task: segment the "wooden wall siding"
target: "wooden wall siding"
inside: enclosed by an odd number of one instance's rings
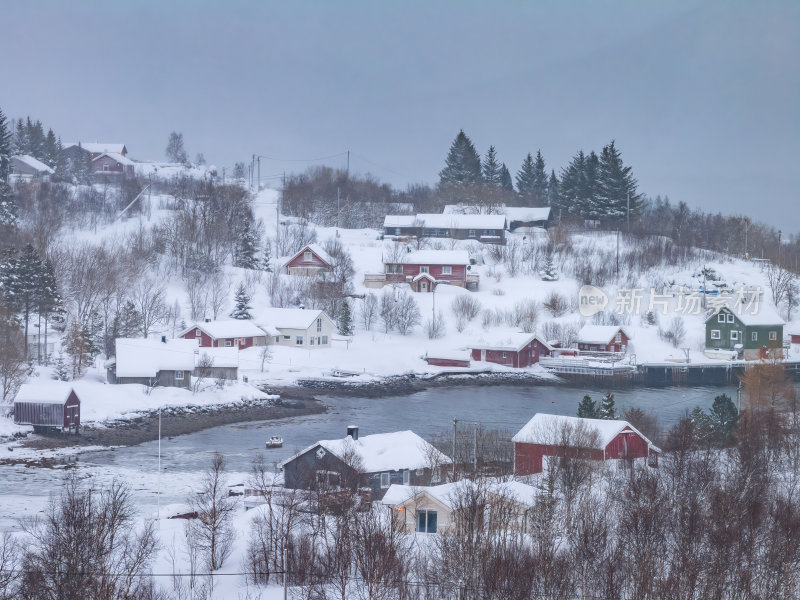
[[[226,347],[225,341],[230,341],[230,347],[237,347],[241,349],[245,349],[254,346],[261,346],[265,345],[265,341],[266,335],[262,337],[228,338],[211,338],[208,334],[201,330],[201,336],[196,338],[196,327],[180,337],[184,339],[199,340],[199,347]],[[241,339],[241,343],[236,341]]]
[[[743,350],[755,350],[760,351],[763,347],[772,348],[781,348],[783,343],[783,324],[767,325],[755,325],[747,326],[733,313],[729,313],[734,315],[734,321],[722,323],[718,322],[718,315],[714,315],[706,324],[706,348],[732,350],[736,344],[742,344]],[[731,331],[737,331],[742,333],[736,341],[730,339]],[[712,339],[711,334],[712,330],[720,330],[720,339]],[[769,340],[769,332],[775,332],[776,340]],[[757,340],[752,339],[752,332],[757,333]],[[758,358],[758,353],[750,353],[754,358]]]
[[[426,360],[427,364],[433,366],[460,367],[469,367],[471,362],[467,359],[453,359],[447,358],[427,357]]]
[[[14,422],[18,424],[31,425],[39,427],[55,427],[66,429],[80,426],[80,402],[73,389],[64,403],[27,402],[14,402]]]
[[[508,350],[504,352],[499,350],[485,350],[485,361],[508,366],[515,368],[524,368],[532,365],[538,363],[541,356],[550,356],[550,351],[537,340],[534,340],[519,351]],[[471,352],[472,359],[478,361],[482,360],[483,353],[483,349],[479,348],[474,348]]]
[[[578,349],[581,350],[595,352],[622,352],[623,346],[627,347],[629,343],[629,339],[623,331],[621,338],[621,342],[618,343],[613,340],[607,344],[596,344],[578,343]]]
[[[177,380],[175,377],[175,371],[159,371],[155,379],[146,377],[116,377],[116,384],[140,384],[150,387],[154,385],[162,387],[168,387],[189,388],[191,385],[191,371],[184,371],[184,380]]]
[[[329,266],[313,252],[311,252],[311,260],[305,260],[304,253],[300,254],[292,260],[286,263],[286,268],[288,269],[295,268],[321,270],[329,270]]]
[[[470,239],[480,240],[483,236],[483,229],[476,229],[476,236],[469,236],[469,229],[444,229],[442,230],[429,228],[411,227],[384,227],[384,235],[390,236],[413,237],[441,237],[459,239],[463,240]],[[501,229],[497,229],[493,235],[497,236],[497,240],[493,243],[505,244],[505,230]]]

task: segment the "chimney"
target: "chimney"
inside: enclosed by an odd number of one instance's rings
[[[349,425],[348,427],[347,425],[347,436],[352,438],[354,441],[358,440],[359,433],[358,426],[353,425]]]
[[[166,344],[167,340],[166,336],[164,335],[165,336],[161,336],[161,342]]]

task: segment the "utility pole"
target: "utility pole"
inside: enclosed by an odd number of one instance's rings
[[[618,278],[619,272],[619,249],[620,233],[618,228],[617,232],[616,241],[616,262],[615,273]]]
[[[628,191],[627,194],[627,233],[630,233],[630,191]]]
[[[260,160],[261,156],[259,155],[257,159],[258,163],[258,178],[256,188],[256,192],[260,191],[260,183],[261,179],[260,172]]]
[[[347,175],[348,180],[349,178],[350,158],[350,152],[351,151],[347,150],[347,169],[346,171]]]
[[[283,554],[283,596],[284,600],[288,600],[288,585],[287,572],[288,568],[287,561],[287,551],[284,545]]]
[[[452,448],[451,465],[452,467],[451,482],[455,482],[456,445],[457,425],[457,419],[453,419],[453,433]]]
[[[336,225],[337,229],[340,225],[339,223],[340,205],[340,189],[337,185],[337,214]]]

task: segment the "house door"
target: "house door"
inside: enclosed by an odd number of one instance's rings
[[[420,291],[423,292],[427,292],[428,290],[428,282],[426,281],[421,281],[420,284]]]
[[[486,351],[487,350],[483,349],[481,351],[481,361],[485,362],[486,360]]]

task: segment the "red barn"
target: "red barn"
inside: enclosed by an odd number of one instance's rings
[[[626,353],[630,339],[630,336],[626,330],[619,326],[593,325],[586,325],[579,331],[577,341],[579,350],[593,352],[605,352]]]
[[[662,451],[627,421],[615,420],[592,419],[537,413],[512,439],[515,450],[515,475],[520,476],[543,473],[544,457],[553,457],[603,461],[612,459],[619,460],[647,459],[649,466],[656,466],[658,456]]]
[[[490,362],[516,368],[524,368],[539,362],[540,357],[552,355],[553,347],[544,340],[535,334],[519,332],[513,332],[489,341],[477,344],[471,351],[473,360],[477,361]]]
[[[426,292],[432,291],[436,284],[443,281],[455,286],[466,287],[467,275],[470,265],[469,255],[467,251],[459,250],[424,250],[411,252],[392,257],[384,257],[385,283],[397,283],[410,282],[413,291]]]
[[[234,320],[225,321],[209,321],[196,324],[179,334],[179,338],[197,340],[200,347],[236,347],[243,349],[253,346],[264,346],[266,342],[266,333],[251,320]]]
[[[317,244],[308,244],[302,248],[299,252],[285,260],[284,265],[285,272],[290,275],[314,276],[322,272],[326,272],[332,270],[333,259],[322,247]]]
[[[71,385],[61,382],[49,382],[37,384],[26,384],[21,386],[14,401],[14,423],[24,425],[32,425],[35,431],[57,428],[63,431],[73,428],[77,434],[80,424],[80,401]]]

